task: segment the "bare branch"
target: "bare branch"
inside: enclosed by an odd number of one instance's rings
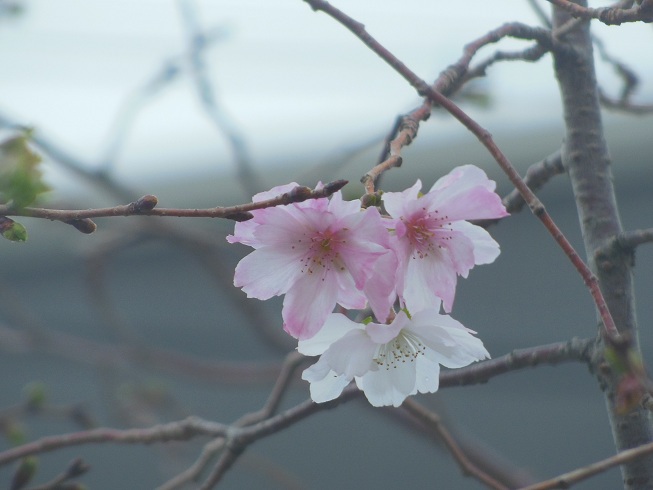
[[[565,171],[562,161],[560,149],[540,161],[534,164],[529,167],[525,175],[524,180],[525,184],[535,193],[540,189],[554,176],[564,173]],[[514,189],[510,194],[503,199],[504,204],[507,210],[512,213],[517,212],[523,208],[525,202],[522,196]]]
[[[588,363],[593,353],[594,339],[573,339],[566,342],[561,342],[524,349],[515,350],[508,354],[494,359],[487,360],[454,370],[442,370],[440,374],[440,389],[458,386],[464,386],[485,383],[492,378],[509,372],[536,366],[541,364],[556,365],[560,363],[574,361]]]
[[[637,459],[646,455],[653,454],[653,443],[649,443],[635,448],[625,450],[613,456],[579,469],[558,476],[549,480],[525,487],[523,490],[536,490],[567,489],[580,482],[598,474],[606,471],[616,466],[624,464]]]
[[[320,189],[312,189],[302,186],[298,186],[286,193],[271,199],[234,206],[203,209],[191,209],[157,208],[157,198],[149,194],[129,204],[107,208],[79,210],[59,210],[27,207],[19,209],[4,205],[0,205],[0,215],[9,216],[22,216],[60,221],[66,223],[101,217],[132,216],[190,217],[222,218],[237,221],[245,221],[252,218],[250,211],[281,205],[328,197],[339,190],[348,183],[344,180],[338,180],[325,185]]]
[[[653,228],[649,228],[647,229],[643,229],[624,232],[616,237],[616,243],[621,247],[625,249],[632,249],[640,245],[653,242]]]
[[[126,429],[99,428],[86,431],[44,437],[38,440],[0,452],[0,467],[27,456],[43,453],[66,447],[71,447],[96,443],[145,444],[175,440],[186,440],[198,436],[210,436],[214,437],[223,436],[228,432],[228,426],[204,420],[197,417],[189,417],[184,420],[154,426],[150,428]]]
[[[305,359],[305,357],[295,351],[287,355],[276,382],[266,403],[262,409],[245,415],[232,424],[236,427],[243,427],[269,418],[277,409],[292,379],[294,372]],[[159,487],[158,490],[172,490],[179,487],[184,484],[197,478],[211,460],[213,456],[225,447],[227,441],[224,439],[217,439],[206,444],[203,449],[198,459],[186,470],[173,478]],[[212,472],[221,472],[222,470],[217,467]],[[220,466],[225,463],[217,465]]]

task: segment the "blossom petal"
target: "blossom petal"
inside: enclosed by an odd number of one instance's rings
[[[449,368],[458,368],[466,366],[476,361],[490,357],[481,340],[473,336],[470,330],[449,316],[441,315],[434,310],[425,310],[418,313],[412,317],[411,331],[418,335],[426,346],[434,352],[428,356],[440,364]]]
[[[416,390],[420,393],[436,393],[439,387],[439,380],[440,366],[437,359],[434,358],[431,354],[432,351],[427,350],[423,356],[419,356],[415,361],[416,375]]]
[[[404,327],[408,324],[409,320],[405,312],[400,311],[390,325],[385,324],[371,323],[365,326],[365,330],[375,344],[386,344],[395,338]]]
[[[409,259],[405,273],[404,287],[400,294],[408,310],[412,313],[428,308],[432,308],[440,304],[441,299],[446,311],[450,311],[454,300],[457,281],[456,271],[450,262],[450,256],[442,254],[440,258],[430,255],[422,259]]]
[[[486,174],[479,168],[472,165],[465,165],[454,169],[447,175],[437,181],[429,193],[437,197],[433,204],[439,211],[441,216],[445,216],[452,221],[463,220],[500,218],[508,215],[499,197],[494,191],[496,184],[487,178]]]
[[[292,336],[299,339],[308,339],[315,335],[323,326],[328,316],[333,310],[336,304],[338,289],[337,281],[333,278],[328,270],[321,269],[321,273],[303,273],[294,283],[286,293],[283,304],[282,316],[284,321],[284,329]]]
[[[488,264],[494,262],[500,253],[500,246],[485,229],[468,222],[462,221],[452,223],[451,228],[462,233],[472,242],[473,246],[474,261],[475,265]]]
[[[361,376],[371,370],[373,366],[373,357],[377,347],[376,345],[363,330],[358,329],[354,329],[332,344],[320,358],[326,361],[331,369],[338,374],[343,374],[351,380],[354,376]]]
[[[295,181],[287,184],[276,186],[271,189],[267,191],[260,192],[253,196],[252,202],[259,202],[274,198],[283,194],[290,191],[299,185]]]
[[[316,363],[305,370],[302,374],[302,379],[310,382],[310,390],[311,398],[314,402],[319,403],[327,402],[336,398],[341,394],[343,390],[352,380],[343,375],[338,375],[329,368],[328,364],[321,359]]]
[[[254,251],[239,262],[235,270],[234,285],[243,289],[247,296],[265,300],[278,295],[286,293],[301,275],[301,264],[297,257],[279,250],[274,247],[264,247]]]
[[[357,385],[363,390],[369,402],[374,406],[387,406],[391,405],[397,407],[401,405],[407,396],[415,392],[416,380],[416,374],[415,369],[412,363],[398,366],[396,369],[380,369],[366,373],[364,376],[356,378]]]
[[[390,216],[397,219],[406,214],[405,209],[406,203],[417,200],[422,186],[421,180],[418,179],[413,186],[401,192],[387,192],[383,194],[383,205]]]
[[[394,252],[390,251],[380,257],[374,264],[372,277],[367,281],[363,289],[373,313],[380,322],[385,322],[396,299],[395,287],[398,261]]]
[[[323,354],[331,344],[343,337],[347,333],[355,329],[364,329],[362,325],[354,322],[341,313],[333,313],[328,316],[322,328],[314,336],[309,339],[299,340],[297,349],[300,353],[309,356],[314,356]]]

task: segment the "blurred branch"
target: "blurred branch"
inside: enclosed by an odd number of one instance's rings
[[[246,414],[232,424],[236,427],[243,427],[266,419],[276,412],[297,368],[304,362],[305,357],[295,351],[287,355],[275,384],[263,408],[255,412]],[[198,478],[200,474],[210,462],[215,454],[216,454],[226,446],[226,439],[217,439],[206,444],[203,449],[198,459],[186,470],[160,486],[157,490],[173,490],[189,482]]]
[[[568,0],[547,0],[552,4],[566,11],[573,17],[585,20],[596,19],[607,25],[618,25],[629,22],[643,22],[648,23],[653,22],[653,1],[649,0],[645,0],[639,1],[637,5],[631,8],[613,7],[592,8],[578,5]],[[632,5],[632,1],[621,3]]]
[[[29,207],[18,209],[5,205],[0,205],[0,215],[9,216],[21,216],[54,220],[74,225],[89,219],[101,217],[134,216],[189,217],[197,218],[202,217],[230,219],[236,221],[245,221],[252,218],[250,211],[299,202],[311,199],[318,199],[328,197],[339,190],[348,183],[344,180],[338,180],[327,184],[321,188],[313,190],[303,186],[297,186],[290,191],[274,198],[262,201],[234,206],[196,209],[157,208],[158,201],[155,196],[147,195],[129,204],[105,208],[78,210],[59,210]],[[91,232],[96,229],[92,227],[86,232]]]
[[[459,446],[451,434],[444,425],[438,414],[427,409],[418,403],[413,399],[409,398],[404,401],[401,407],[431,430],[436,432],[441,440],[464,474],[473,477],[488,487],[499,490],[506,490],[509,488],[487,474],[473,464]]]
[[[116,158],[130,131],[137,115],[146,105],[150,101],[169,85],[178,79],[183,72],[184,65],[191,56],[191,52],[185,52],[179,55],[173,56],[166,60],[159,69],[149,80],[126,97],[113,121],[112,128],[109,132],[109,141],[104,151],[98,168],[101,173],[108,174],[115,163]],[[202,47],[205,50],[220,41],[224,40],[227,36],[227,29],[221,26],[217,26],[208,30],[203,33],[203,39],[204,43]]]
[[[179,5],[189,40],[189,58],[197,95],[204,111],[222,135],[227,139],[236,163],[238,176],[242,186],[249,195],[253,195],[261,191],[263,187],[251,163],[251,158],[243,137],[233,121],[224,108],[218,104],[217,98],[206,68],[206,64],[204,56],[208,40],[200,25],[194,2],[190,0],[180,0]]]
[[[76,487],[72,482],[68,486],[64,486],[65,483],[84,474],[89,471],[90,466],[80,458],[76,458],[70,462],[66,469],[60,474],[48,482],[43,484],[28,488],[27,490],[63,490],[68,488],[72,489],[77,488],[84,488],[82,487]]]
[[[32,333],[18,330],[0,324],[0,345],[4,351],[11,353],[42,352],[94,367],[119,367],[138,362],[151,368],[178,375],[189,376],[197,380],[206,380],[213,383],[259,383],[274,379],[279,370],[279,363],[243,362],[221,362],[200,360],[174,351],[149,347],[145,348],[119,344],[110,345],[51,330]]]

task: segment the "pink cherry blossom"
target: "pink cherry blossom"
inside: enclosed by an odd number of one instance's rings
[[[254,219],[236,224],[234,234],[226,239],[231,243],[240,243],[253,247],[254,251],[240,261],[236,268],[234,283],[250,296],[263,300],[285,294],[282,314],[285,330],[297,339],[308,339],[317,333],[337,304],[349,309],[364,309],[368,301],[375,314],[380,318],[386,319],[394,300],[394,275],[396,268],[396,257],[389,247],[389,235],[376,208],[361,209],[360,201],[344,201],[339,191],[329,199],[323,198],[253,211]],[[289,191],[298,184],[292,184],[278,187],[254,197],[254,201],[264,200]],[[383,275],[391,280],[369,281],[375,270],[384,269]]]
[[[405,306],[411,312],[438,306],[442,300],[445,311],[450,312],[453,305],[458,275],[466,277],[473,265],[492,263],[499,254],[499,246],[484,229],[465,220],[501,218],[508,215],[499,197],[494,191],[495,185],[480,168],[470,165],[454,168],[448,175],[439,179],[427,194],[420,197],[421,181],[403,192],[389,192],[382,195],[386,210],[392,218],[387,226],[395,231],[391,242],[399,261],[397,276],[397,293]]]
[[[432,393],[438,391],[440,365],[450,368],[459,368],[490,356],[479,339],[473,336],[473,332],[449,316],[440,315],[436,308],[421,310],[410,318],[401,310],[390,325],[371,323],[364,325],[355,323],[342,314],[334,313],[329,316],[323,328],[311,339],[299,341],[298,351],[304,355],[321,355],[317,362],[303,372],[302,378],[310,383],[311,398],[318,403],[336,399],[353,379],[373,406],[400,406],[407,396],[419,393]]]

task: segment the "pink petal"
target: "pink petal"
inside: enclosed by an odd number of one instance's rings
[[[287,292],[283,304],[282,315],[284,322],[284,329],[292,336],[299,339],[308,339],[315,335],[323,326],[328,316],[335,308],[338,289],[337,280],[326,270],[322,268],[323,272],[310,274],[304,273],[297,279]]]
[[[397,315],[392,323],[388,325],[386,324],[370,323],[365,326],[365,330],[374,343],[381,345],[386,344],[397,337],[402,328],[408,325],[409,321],[405,312],[400,311]]]
[[[373,274],[365,284],[363,290],[371,308],[377,319],[381,322],[385,322],[396,299],[396,293],[395,289],[398,261],[394,252],[388,251],[375,262],[373,268]]]
[[[448,259],[448,254],[437,257],[430,255],[422,259],[417,258],[409,260],[405,273],[404,288],[400,293],[407,308],[412,314],[423,309],[437,307],[442,299],[445,310],[450,311],[454,301],[457,278],[454,268]]]
[[[264,247],[254,251],[239,262],[235,270],[234,285],[243,289],[247,296],[264,300],[287,292],[293,284],[301,275],[301,264],[297,256],[292,255],[273,247]]]
[[[401,192],[387,192],[383,194],[383,203],[386,210],[390,216],[397,219],[406,215],[405,210],[406,203],[417,199],[422,186],[421,180],[418,179],[413,186]]]
[[[429,193],[437,197],[433,204],[439,211],[441,216],[445,216],[451,221],[477,219],[487,219],[500,218],[508,215],[499,197],[494,191],[496,184],[487,178],[486,174],[479,168],[472,165],[466,165],[454,169],[447,175],[437,181]]]
[[[475,265],[488,264],[494,262],[500,253],[500,246],[491,236],[486,230],[480,227],[464,221],[453,222],[451,228],[464,234],[472,242],[473,246],[474,261]]]

